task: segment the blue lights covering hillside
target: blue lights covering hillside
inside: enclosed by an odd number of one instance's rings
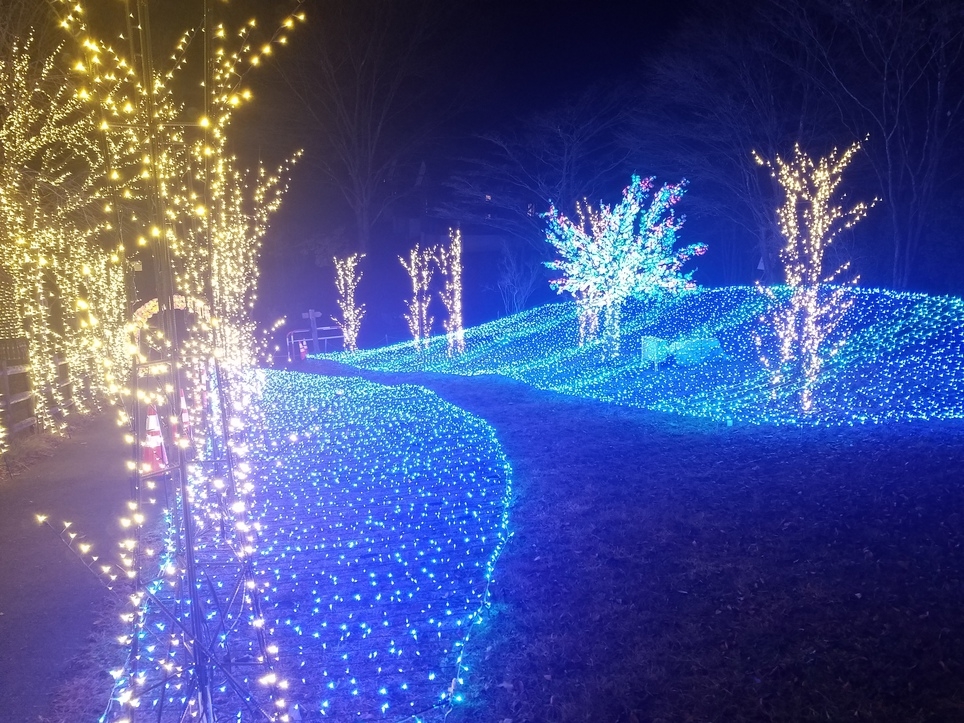
[[[221,492],[225,484],[192,465],[190,487],[195,506],[195,565],[204,583],[197,588],[215,636],[211,645],[222,659],[238,664],[232,671],[222,664],[214,671],[216,707],[220,715],[242,719],[229,692],[240,688],[251,711],[265,705],[278,720],[424,720],[427,712],[443,712],[462,700],[463,651],[474,625],[483,623],[495,563],[506,541],[512,469],[490,425],[418,386],[387,387],[362,380],[269,370],[263,376],[263,444],[235,448],[246,483],[257,478],[250,501],[250,524],[225,514]],[[137,635],[121,640],[132,647],[124,668],[112,672],[117,682],[113,697],[121,702],[141,694],[140,708],[158,721],[181,720],[181,711],[191,707],[190,663],[180,628],[170,619],[191,614],[178,579],[175,543],[170,535],[159,558],[160,573],[138,601]],[[242,587],[238,561],[250,555],[251,574]],[[270,670],[261,664],[262,647],[271,659]]]
[[[473,623],[481,622],[494,563],[505,541],[511,469],[491,426],[421,388],[408,385],[389,387],[357,380],[268,370],[264,395],[269,453],[256,463],[261,477],[258,512],[262,528],[256,568],[269,582],[263,603],[265,617],[272,623],[283,666],[292,680],[293,696],[307,710],[340,720],[375,717],[395,720],[459,700],[462,650]]]
[[[465,375],[498,374],[544,389],[647,409],[728,422],[824,425],[964,417],[964,299],[858,288],[847,291],[853,303],[834,342],[844,342],[836,354],[826,359],[814,388],[813,410],[801,412],[799,397],[802,381],[794,378],[774,387],[754,341],[754,333],[769,341],[773,335],[763,318],[768,309],[768,298],[754,287],[729,287],[717,289],[699,289],[660,301],[630,300],[622,312],[622,353],[613,359],[601,343],[579,346],[577,310],[574,303],[550,304],[466,330],[466,353],[448,358],[444,336],[434,337],[427,351],[416,352],[411,341],[371,350],[323,356],[363,369],[399,372],[421,371]],[[787,288],[775,287],[775,298],[785,301],[789,295]]]

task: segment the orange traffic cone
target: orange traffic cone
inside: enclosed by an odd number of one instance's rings
[[[184,390],[180,390],[181,427],[180,432],[181,435],[191,441],[192,431],[189,410],[185,398]]]
[[[147,432],[145,441],[143,445],[142,468],[145,472],[150,473],[161,471],[167,467],[168,461],[159,422],[156,406],[152,404],[148,408],[146,428]]]

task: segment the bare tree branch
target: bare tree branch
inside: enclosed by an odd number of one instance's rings
[[[361,253],[369,249],[373,227],[397,199],[414,190],[418,161],[425,144],[447,115],[446,104],[435,97],[439,85],[433,82],[440,25],[438,5],[430,0],[408,3],[392,3],[357,0],[350,2],[321,1],[299,66],[282,72],[285,80],[303,106],[314,143],[305,156],[329,185],[338,189],[354,218],[355,241]]]
[[[501,231],[541,250],[545,242],[544,224],[540,216],[552,204],[561,209],[573,209],[576,202],[586,198],[594,201],[609,184],[617,187],[626,171],[627,152],[616,143],[617,133],[626,120],[622,93],[589,91],[547,112],[533,115],[500,131],[477,136],[477,153],[460,158],[461,170],[447,183],[455,196],[441,211],[466,222],[481,224]]]
[[[942,170],[946,169],[949,147],[960,136],[964,93],[961,77],[964,66],[964,8],[952,0],[896,0],[884,3],[871,0],[853,0],[843,3],[829,1],[775,0],[790,21],[779,26],[786,33],[785,40],[796,42],[813,62],[808,68],[810,80],[832,100],[841,120],[854,136],[871,135],[865,145],[877,176],[880,194],[891,226],[891,284],[902,289],[910,283],[916,256],[930,219]]]
[[[767,174],[762,174],[752,161],[751,151],[774,155],[790,150],[796,142],[812,143],[816,131],[803,121],[814,114],[814,92],[799,80],[793,66],[802,61],[797,52],[773,34],[760,11],[748,11],[739,3],[706,3],[695,12],[673,48],[654,61],[644,74],[648,82],[623,142],[640,161],[659,175],[683,175],[691,181],[690,218],[713,217],[733,228],[731,233],[718,233],[710,247],[715,254],[720,239],[748,238],[756,254],[752,261],[743,258],[744,267],[762,258],[765,279],[778,279],[780,236],[774,212],[776,188]],[[727,268],[724,273],[730,280],[746,278],[746,270]],[[740,262],[740,254],[729,248],[723,255],[730,265]]]

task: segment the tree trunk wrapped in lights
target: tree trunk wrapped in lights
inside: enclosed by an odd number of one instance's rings
[[[610,354],[619,354],[621,312],[623,305],[630,297],[679,292],[693,287],[692,272],[682,273],[682,265],[691,258],[706,252],[705,244],[695,244],[676,249],[677,234],[685,219],[675,216],[673,207],[683,197],[686,182],[664,185],[656,192],[647,209],[643,205],[654,186],[654,177],[642,179],[635,174],[617,206],[602,205],[597,211],[585,203],[577,204],[578,223],[574,223],[552,206],[544,216],[547,220],[547,241],[554,246],[559,258],[545,265],[563,274],[549,283],[558,293],[568,292],[575,298],[578,310],[580,344],[596,340],[602,318],[602,337]]]
[[[780,303],[771,288],[759,287],[771,302],[771,311],[760,319],[771,328],[776,339],[776,349],[769,349],[760,332],[753,337],[764,367],[769,371],[774,395],[783,383],[799,384],[801,408],[805,412],[813,411],[814,391],[825,361],[833,357],[846,342],[847,333],[839,327],[852,303],[847,291],[858,281],[858,277],[843,279],[850,266],[848,261],[829,274],[824,269],[827,252],[840,231],[850,228],[867,214],[870,206],[859,202],[846,211],[835,199],[844,171],[861,145],[856,142],[841,154],[835,149],[827,156],[815,161],[796,145],[791,159],[785,160],[777,156],[774,164],[754,153],[755,162],[769,168],[784,190],[786,200],[776,212],[786,243],[780,254],[784,269],[785,283],[791,293],[788,302]]]
[[[73,275],[80,280],[77,291],[77,341],[68,347],[68,362],[71,367],[77,364],[78,371],[82,369],[95,398],[106,398],[116,394],[129,373],[130,355],[127,349],[129,335],[127,329],[129,319],[126,282],[123,259],[117,254],[102,253],[92,260],[79,258],[72,261]],[[70,354],[74,347],[81,353],[76,361],[72,360]]]
[[[338,294],[337,303],[342,312],[341,320],[332,316],[332,319],[341,330],[344,338],[344,347],[346,351],[357,351],[357,343],[361,322],[365,314],[365,305],[357,302],[356,295],[357,287],[363,275],[359,268],[361,259],[366,255],[355,253],[343,259],[333,258],[336,272],[336,287]]]
[[[413,338],[414,346],[417,351],[427,350],[429,346],[431,330],[434,320],[428,313],[431,298],[429,289],[433,275],[433,264],[436,254],[435,247],[422,249],[417,243],[410,251],[408,261],[399,256],[399,260],[410,276],[412,287],[412,297],[407,303],[408,313],[404,315]]]
[[[147,2],[129,3],[130,32],[124,35],[127,59],[112,45],[98,41],[91,32],[82,1],[51,0],[62,28],[77,40],[74,68],[80,84],[76,97],[91,104],[105,159],[97,168],[110,183],[110,201],[104,208],[116,233],[135,228],[138,241],[153,262],[164,329],[153,334],[164,377],[151,389],[140,375],[137,400],[125,400],[134,408],[155,400],[170,402],[172,411],[180,400],[170,398],[185,376],[194,375],[210,416],[207,439],[197,441],[198,452],[217,462],[219,478],[212,479],[209,467],[182,465],[177,494],[181,503],[178,524],[163,553],[179,560],[158,570],[136,552],[148,503],[139,505],[127,523],[133,530],[124,574],[143,576],[131,599],[132,653],[118,678],[107,718],[128,718],[137,710],[172,711],[171,716],[214,718],[212,689],[222,684],[221,668],[207,648],[223,650],[228,631],[268,673],[259,678],[258,703],[285,718],[284,681],[271,670],[278,660],[278,647],[268,644],[256,602],[263,585],[254,579],[250,564],[256,548],[256,524],[248,514],[255,486],[247,453],[260,442],[259,342],[250,312],[256,298],[260,249],[270,217],[278,207],[286,187],[287,164],[271,175],[262,167],[247,172],[229,152],[228,135],[235,111],[252,97],[246,86],[247,73],[287,40],[288,33],[305,15],[293,11],[264,43],[254,43],[257,24],[250,20],[237,34],[212,22],[206,5],[197,8],[205,29],[182,34],[169,67],[154,67]],[[197,582],[195,552],[207,545],[244,584],[243,593],[226,602]],[[189,650],[190,664],[174,669],[147,644],[141,646],[139,632],[150,629],[158,650]],[[176,94],[187,86],[204,88],[203,115],[188,113]],[[110,274],[104,283],[84,285],[83,302],[90,304],[114,286]],[[147,598],[145,589],[161,590],[175,599],[189,600],[187,607]],[[198,56],[206,62],[194,78],[174,78]],[[137,362],[147,362],[147,350],[132,344],[127,348]],[[166,606],[176,619],[154,626]],[[91,329],[109,316],[101,313],[85,320]],[[190,312],[185,327],[173,311],[180,308]],[[116,372],[110,384],[130,396]],[[107,336],[106,346],[116,347],[115,337]],[[199,40],[203,36],[203,53],[195,53]],[[254,691],[244,699],[250,709]],[[122,410],[121,423],[132,419]]]
[[[118,255],[99,247],[98,238],[110,225],[97,219],[96,207],[109,195],[100,171],[104,164],[103,150],[98,147],[93,116],[81,97],[56,70],[54,57],[42,57],[30,36],[4,48],[0,64],[0,210],[0,264],[12,276],[13,295],[27,341],[32,386],[37,392],[34,410],[40,427],[54,431],[62,429],[70,400],[82,411],[86,405],[83,389],[101,393],[107,388],[101,373],[107,368],[124,362],[112,340],[122,335],[126,297]],[[67,360],[67,376],[63,378],[58,360]]]
[[[184,268],[204,271],[207,260],[213,314],[220,322],[215,329],[215,347],[224,352],[223,362],[231,380],[237,383],[258,365],[261,347],[250,315],[257,295],[259,261],[263,239],[268,230],[269,220],[279,207],[286,191],[290,165],[300,158],[299,153],[271,175],[261,166],[255,172],[238,169],[236,159],[221,148],[223,154],[208,172],[210,208],[194,211],[201,219],[192,223],[185,219],[183,237],[188,241],[177,249]],[[185,284],[184,294],[205,298],[203,276],[192,285]],[[210,257],[206,260],[199,250],[205,248]]]
[[[449,230],[450,246],[439,248],[437,258],[439,269],[444,279],[444,286],[440,295],[449,317],[442,323],[447,335],[447,352],[448,356],[464,352],[465,346],[462,311],[462,242],[460,230]]]
[[[601,309],[605,309],[600,298],[592,296],[586,292],[577,292],[574,296],[577,308],[578,322],[578,340],[579,346],[592,342],[598,337],[599,333]]]

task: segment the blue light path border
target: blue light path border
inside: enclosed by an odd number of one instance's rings
[[[463,651],[473,624],[482,622],[495,562],[507,538],[508,503],[511,492],[511,468],[489,424],[413,385],[389,387],[365,381],[267,370],[264,400],[268,452],[259,460],[258,515],[263,526],[255,573],[270,584],[263,608],[281,657],[281,666],[292,682],[290,699],[299,701],[304,719],[422,719],[422,714],[459,702]]]
[[[826,360],[814,391],[814,411],[803,413],[799,401],[800,384],[793,381],[774,387],[753,339],[759,333],[772,347],[774,335],[763,320],[768,310],[768,300],[757,288],[744,286],[697,290],[659,301],[633,300],[623,310],[621,354],[609,357],[600,344],[579,347],[576,308],[572,302],[546,305],[466,330],[466,353],[453,358],[446,357],[444,337],[433,337],[429,350],[417,353],[410,342],[357,352],[320,355],[362,369],[398,372],[432,372],[465,375],[498,374],[543,389],[641,408],[720,421],[761,424],[840,425],[964,417],[964,299],[857,287],[848,292],[853,303],[841,327],[847,338],[839,353]],[[697,363],[672,360],[656,366],[642,362],[640,348],[644,335],[676,343],[713,339],[719,343],[719,353]],[[785,287],[772,287],[777,298],[785,301],[790,293]],[[827,339],[827,349],[842,337]]]

